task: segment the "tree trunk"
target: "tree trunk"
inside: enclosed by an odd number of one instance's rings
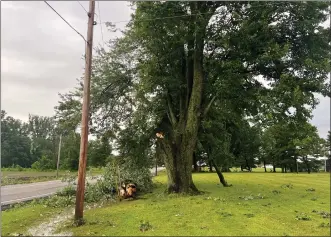
[[[200,116],[202,100],[203,84],[203,54],[205,30],[208,22],[204,19],[196,16],[195,23],[195,32],[194,30],[195,45],[193,59],[193,82],[188,105],[185,122],[181,131],[181,135],[175,135],[176,146],[172,144],[174,166],[169,173],[174,173],[169,175],[170,184],[168,188],[168,192],[185,193],[197,193],[198,191],[193,182],[192,175],[192,169],[193,153],[196,148],[197,139],[200,122]],[[191,2],[190,4],[192,12],[200,13],[200,8],[199,4],[203,4],[205,3]]]
[[[263,162],[265,172],[267,172],[265,159]]]
[[[221,171],[218,167],[214,161],[215,160],[211,160],[211,162],[214,167],[219,178],[221,184],[225,187],[229,187],[233,186],[231,184],[229,185],[226,181]]]
[[[194,169],[193,167],[194,172],[198,172],[199,171],[197,163],[196,154],[194,151],[193,156],[193,165]]]
[[[307,157],[303,157],[304,165],[305,163],[308,174],[312,173],[311,172],[310,165],[309,167],[309,162]]]
[[[168,187],[167,189],[168,193],[197,193],[198,191],[193,182],[192,175],[192,156],[191,159],[191,163],[184,160],[180,153],[181,153],[180,149],[179,149],[177,144],[173,144],[165,138],[160,141],[163,149],[164,155],[165,166],[167,171],[168,181]]]
[[[213,169],[212,164],[209,160],[208,164],[209,162],[209,172],[213,172]]]
[[[221,172],[231,172],[230,168],[226,166],[221,168]]]
[[[276,168],[274,164],[273,165],[273,172],[276,172]]]
[[[168,133],[164,138],[158,139],[162,145],[165,155],[165,161],[168,177],[168,192],[183,193],[199,193],[193,182],[192,176],[193,154],[196,148],[198,130],[200,126],[203,88],[203,81],[204,77],[203,66],[203,59],[204,41],[206,28],[211,16],[203,15],[199,13],[206,13],[209,9],[209,5],[203,2],[190,2],[191,13],[194,13],[194,22],[188,25],[188,32],[189,40],[185,43],[189,43],[188,47],[193,49],[192,57],[188,56],[183,62],[183,79],[185,78],[186,88],[185,95],[182,96],[178,116],[174,116],[174,110],[169,106],[167,115],[171,123],[171,128],[166,128]],[[191,45],[193,42],[193,48]]]

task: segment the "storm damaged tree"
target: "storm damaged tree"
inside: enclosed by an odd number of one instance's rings
[[[159,155],[164,158],[168,177],[168,191],[180,193],[198,193],[192,179],[193,154],[196,150],[202,124],[212,113],[214,107],[228,103],[221,112],[243,119],[258,115],[277,114],[278,110],[271,107],[271,102],[275,101],[285,110],[294,105],[290,99],[294,85],[298,85],[304,99],[297,104],[298,112],[302,113],[305,104],[317,103],[311,96],[313,92],[320,93],[325,91],[324,83],[328,69],[327,53],[329,49],[327,31],[322,29],[317,25],[326,19],[327,3],[308,2],[304,3],[280,2],[136,2],[132,19],[123,32],[123,37],[109,43],[110,51],[101,50],[94,59],[91,86],[91,123],[94,133],[100,134],[111,132],[117,149],[127,156],[132,157],[131,161],[141,165],[149,160],[144,158],[152,153],[151,149],[157,142]],[[76,105],[73,101],[80,101],[80,95],[77,91],[75,98],[64,98],[58,111],[58,116],[64,119],[70,115],[74,122],[79,113],[71,104]],[[266,87],[256,78],[260,75],[269,82],[270,87]],[[218,148],[212,147],[213,151],[219,149],[224,145],[217,144]],[[215,158],[215,162],[223,163],[222,158]],[[218,139],[223,142],[227,139]]]

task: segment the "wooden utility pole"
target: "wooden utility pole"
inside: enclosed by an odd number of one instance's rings
[[[59,143],[58,151],[57,164],[57,169],[56,178],[58,178],[59,165],[60,159],[61,148],[62,138],[62,134],[60,134]]]
[[[76,196],[75,219],[80,223],[83,217],[84,201],[85,182],[86,174],[87,149],[88,141],[88,129],[89,113],[90,91],[90,82],[91,72],[92,54],[93,32],[95,9],[95,0],[89,0],[88,26],[87,35],[85,69],[83,100],[82,112],[81,129],[80,155],[79,162],[78,178]]]

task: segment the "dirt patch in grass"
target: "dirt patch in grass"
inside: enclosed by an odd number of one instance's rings
[[[40,204],[32,205],[34,204],[29,204],[24,206],[18,207],[4,211],[1,212],[2,218],[1,217],[2,224],[1,229],[2,227],[2,235],[7,236],[18,234],[24,235],[28,235],[28,231],[31,227],[36,226],[47,220],[55,215],[60,215],[62,212],[62,210],[58,208],[48,208]]]
[[[37,236],[72,236],[72,232],[58,232],[56,231],[60,225],[70,219],[74,215],[73,211],[68,211],[70,212],[63,213],[51,218],[47,221],[40,224],[34,227],[29,228],[27,232],[28,232],[28,235]]]

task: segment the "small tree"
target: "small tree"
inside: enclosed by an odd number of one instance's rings
[[[299,137],[298,138],[294,140],[294,145],[298,147],[297,152],[300,158],[306,166],[308,174],[312,171],[312,166],[316,167],[316,166],[320,165],[320,162],[319,162],[315,159],[320,156],[321,153],[323,153],[323,139],[320,138],[318,134],[317,129],[316,127],[308,123],[306,123],[301,129],[299,133]]]
[[[48,157],[49,156],[43,155],[38,161],[34,162],[31,166],[31,168],[42,171],[49,170],[51,170],[55,168],[55,165],[53,159]]]

